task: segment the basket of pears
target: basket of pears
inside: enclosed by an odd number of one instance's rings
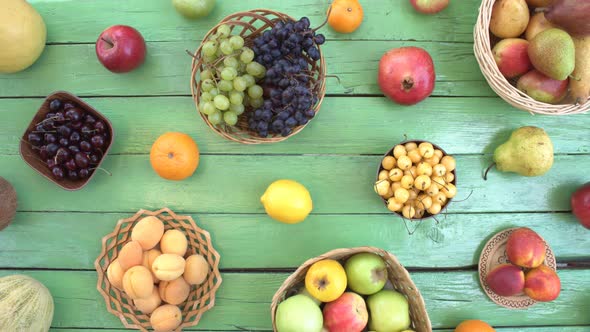
[[[552,115],[560,115],[582,113],[590,109],[590,18],[590,2],[570,0],[483,0],[474,32],[474,51],[481,70],[490,86],[499,96],[515,107],[534,113]]]
[[[98,278],[97,288],[106,301],[108,311],[119,317],[126,328],[135,328],[145,332],[151,329],[158,331],[179,331],[183,328],[197,325],[202,315],[214,306],[216,292],[222,281],[219,270],[219,255],[212,245],[209,233],[198,227],[190,216],[179,216],[167,208],[156,211],[139,210],[133,217],[119,221],[114,231],[102,239],[102,250],[95,262]]]

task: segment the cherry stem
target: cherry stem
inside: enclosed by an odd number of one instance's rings
[[[114,47],[114,44],[103,37],[101,37],[101,40],[108,44],[109,45],[111,46],[109,47]]]
[[[314,32],[318,30],[327,24],[328,22],[329,17],[332,11],[332,6],[331,4],[327,13],[325,21],[319,26],[312,30],[314,31]]]
[[[469,199],[473,193],[473,190],[471,190],[469,194],[465,199],[460,200],[456,200],[453,202],[461,202],[465,201]]]
[[[103,168],[99,167],[94,167],[96,168],[89,168],[89,170],[100,170],[106,173],[107,175],[112,176],[112,173]]]
[[[483,175],[484,182],[485,181],[487,181],[487,175],[490,170],[495,166],[496,166],[496,163],[495,162],[491,164],[485,171]]]

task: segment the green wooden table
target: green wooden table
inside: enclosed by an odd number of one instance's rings
[[[323,28],[328,40],[324,49],[328,72],[339,76],[341,83],[329,78],[327,96],[318,116],[303,132],[281,144],[245,146],[222,139],[207,128],[197,113],[189,89],[191,59],[184,51],[196,49],[204,33],[221,18],[236,11],[267,7],[298,17],[309,16],[314,26],[322,23],[328,0],[268,1],[258,0],[220,1],[210,18],[187,22],[176,13],[168,0],[31,0],[48,25],[48,45],[37,64],[16,75],[0,75],[0,175],[12,182],[19,195],[19,210],[13,224],[0,233],[0,276],[24,272],[44,282],[55,296],[55,314],[52,331],[123,331],[120,320],[106,311],[105,304],[96,289],[96,273],[92,265],[100,250],[100,238],[111,231],[118,220],[133,215],[137,210],[169,207],[179,213],[192,215],[202,227],[210,231],[220,255],[223,280],[214,309],[206,313],[195,330],[271,330],[270,303],[272,295],[287,276],[306,259],[336,248],[370,245],[392,251],[408,269],[424,297],[434,330],[447,331],[466,319],[483,319],[502,331],[546,332],[551,331],[590,332],[590,269],[578,263],[590,259],[590,232],[582,228],[570,213],[569,197],[576,187],[589,180],[590,154],[590,115],[554,117],[534,116],[509,106],[489,89],[473,56],[472,32],[480,2],[476,0],[453,1],[449,8],[437,16],[417,15],[406,0],[364,0],[365,20],[357,32],[344,36]],[[67,90],[78,95],[104,113],[113,123],[117,138],[104,165],[113,175],[98,174],[88,186],[79,192],[65,192],[26,166],[18,154],[19,138],[44,97],[55,90]],[[381,154],[406,137],[433,141],[457,157],[458,199],[470,197],[453,203],[439,222],[426,221],[410,236],[402,220],[388,213],[371,187]],[[536,305],[525,311],[511,311],[493,304],[478,286],[477,263],[482,246],[493,233],[514,226],[530,226],[548,241],[557,255],[563,291],[556,302]],[[397,106],[382,96],[376,83],[377,63],[387,49],[410,45],[423,47],[433,55],[438,78],[433,96],[414,107]],[[480,171],[490,162],[493,149],[507,138],[512,130],[525,124],[546,128],[557,152],[552,170],[541,178],[528,178],[494,172],[485,183]],[[112,24],[129,24],[140,30],[148,42],[148,59],[141,69],[126,75],[111,74],[97,62],[93,44],[101,31]],[[200,167],[194,176],[180,183],[161,180],[150,168],[149,151],[154,140],[165,131],[187,132],[197,141],[202,152]],[[268,184],[277,178],[291,178],[306,184],[314,200],[313,214],[300,225],[283,225],[266,217],[258,199]]]

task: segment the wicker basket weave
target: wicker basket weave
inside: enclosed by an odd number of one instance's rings
[[[382,257],[386,263],[387,267],[389,283],[397,291],[405,295],[409,302],[410,316],[412,322],[411,327],[415,332],[431,332],[432,330],[430,321],[426,310],[424,301],[419,291],[413,282],[408,272],[398,261],[394,255],[382,249],[371,247],[359,247],[355,248],[336,249],[314,258],[310,259],[305,262],[291,275],[285,280],[272,299],[271,308],[271,312],[274,332],[276,329],[276,324],[275,317],[278,304],[304,284],[305,276],[310,266],[316,262],[325,259],[333,259],[343,263],[346,259],[355,254],[360,253],[367,252],[376,254]]]
[[[188,246],[187,255],[200,254],[206,259],[210,267],[210,271],[204,283],[197,286],[192,286],[188,299],[180,305],[183,320],[181,324],[175,331],[180,331],[184,327],[189,327],[197,325],[203,313],[210,309],[214,306],[216,292],[222,281],[219,269],[220,256],[212,245],[210,236],[208,232],[198,227],[190,216],[179,216],[167,208],[156,211],[140,210],[130,218],[119,220],[113,232],[105,236],[102,240],[102,250],[95,262],[95,267],[98,274],[97,289],[106,301],[107,310],[116,316],[120,318],[125,327],[138,329],[142,331],[148,331],[151,327],[148,315],[134,309],[132,300],[123,292],[112,286],[106,276],[106,272],[109,265],[117,256],[122,246],[131,239],[131,231],[137,222],[147,216],[154,216],[163,221],[166,230],[171,229],[177,229],[183,231],[188,236]]]
[[[266,30],[273,27],[279,21],[296,21],[291,17],[282,13],[264,9],[257,9],[248,11],[235,13],[224,18],[206,34],[201,44],[197,50],[193,55],[191,80],[191,92],[199,113],[208,126],[218,134],[227,139],[233,141],[246,144],[272,143],[282,141],[300,132],[306,125],[300,126],[294,128],[291,134],[287,136],[275,135],[264,138],[259,136],[253,131],[249,129],[245,114],[241,115],[236,126],[231,126],[223,125],[215,126],[210,123],[206,115],[202,114],[198,109],[201,85],[199,77],[199,73],[203,70],[204,64],[201,57],[201,50],[204,42],[208,39],[210,35],[214,34],[219,26],[225,24],[231,27],[232,34],[238,34],[244,38],[246,46],[251,46],[254,38],[261,34]],[[319,110],[325,94],[326,88],[325,80],[326,76],[325,62],[323,54],[319,45],[316,45],[320,53],[320,60],[314,61],[305,55],[308,62],[311,66],[310,71],[310,83],[313,88],[313,95],[317,96],[318,100],[312,107],[316,114]]]
[[[582,104],[558,104],[554,105],[537,101],[520,91],[507,80],[501,73],[494,59],[492,51],[492,39],[497,37],[491,36],[489,28],[493,4],[497,0],[482,0],[477,21],[474,30],[474,53],[484,76],[492,89],[502,98],[514,107],[533,113],[549,115],[561,115],[583,113],[590,109],[590,99]],[[566,97],[565,102],[569,102]]]

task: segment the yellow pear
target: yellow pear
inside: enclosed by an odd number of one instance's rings
[[[0,73],[13,73],[21,71],[32,65],[39,57],[44,50],[46,39],[46,27],[44,21],[37,11],[28,3],[24,0],[2,0],[2,8],[0,11]]]

